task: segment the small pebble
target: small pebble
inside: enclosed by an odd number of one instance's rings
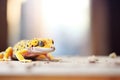
[[[95,63],[99,60],[98,59],[97,57],[93,55],[93,56],[88,57],[88,61],[91,63]]]
[[[108,56],[111,58],[116,58],[117,56],[115,52],[113,52]]]

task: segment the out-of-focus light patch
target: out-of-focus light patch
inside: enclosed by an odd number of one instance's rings
[[[27,0],[21,0],[23,4],[24,3],[28,1]]]
[[[11,46],[16,43],[19,39],[20,33],[20,24],[21,14],[21,10],[22,0],[8,0],[7,3],[7,15],[8,29],[8,45],[12,45]]]
[[[90,25],[90,0],[43,0],[41,1],[42,5],[42,15],[43,23],[46,27],[45,26],[45,30],[49,35],[49,32],[53,32],[52,35],[55,39],[58,45],[56,45],[59,50],[55,52],[57,53],[61,52],[65,53],[78,53],[83,52],[84,54],[84,50],[82,51],[83,46],[86,50],[87,52],[87,43],[89,43]],[[85,48],[84,46],[85,44]],[[66,51],[65,49],[66,47]],[[61,54],[63,53],[59,53]]]
[[[87,23],[89,21],[89,17],[85,15],[89,14],[89,10],[86,8],[90,8],[88,7],[89,3],[89,0],[42,0],[42,13],[44,20],[45,24],[51,26],[55,26],[59,24],[62,25],[71,27],[75,26],[74,27],[80,28],[80,25]],[[88,27],[83,27],[81,26],[83,30],[87,28],[89,27],[87,26]]]
[[[37,37],[49,37],[54,39],[56,48],[55,52],[55,55],[64,55],[68,54],[69,55],[82,54],[80,53],[86,54],[90,51],[87,49],[91,46],[89,44],[90,36],[90,0],[28,0],[26,4],[24,4],[23,11],[22,21],[25,21],[22,23],[23,27],[22,30],[24,30],[24,32],[22,32],[23,37],[21,38],[27,38],[29,39],[37,35]]]

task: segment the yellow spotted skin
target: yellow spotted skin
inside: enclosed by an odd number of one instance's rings
[[[41,47],[39,48],[43,47],[46,48],[50,48],[54,45],[54,41],[52,39],[44,38],[40,39],[42,38],[33,38],[35,39],[27,40],[22,40],[13,46],[13,49],[12,47],[8,47],[5,51],[0,53],[0,60],[2,61],[6,61],[10,59],[8,58],[12,59],[10,58],[15,58],[22,62],[31,62],[32,60],[30,59],[35,58],[36,60],[49,59],[47,60],[59,61],[59,59],[55,59],[51,54],[52,53],[47,53],[47,52],[42,54],[38,54],[30,53],[28,50],[28,48],[35,47]],[[30,58],[28,59],[25,58]]]

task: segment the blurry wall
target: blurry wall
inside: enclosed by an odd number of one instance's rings
[[[6,11],[7,5],[7,0],[0,0],[0,51],[2,51],[6,49],[7,45],[7,36],[8,38],[7,33],[7,15]]]
[[[109,37],[110,41],[110,52],[116,52],[119,56],[120,54],[120,0],[108,0],[109,10],[109,25],[110,29],[109,27],[110,39]]]
[[[56,50],[54,53],[54,55],[77,55],[82,54],[80,55],[85,55],[89,54],[91,49],[90,48],[90,0],[27,0],[23,5],[22,3],[21,20],[21,31],[20,38],[23,39],[30,39],[36,37],[41,37],[39,38],[48,37],[53,38],[55,42]]]
[[[8,0],[7,3],[7,18],[8,30],[7,28],[8,32],[8,46],[12,46],[20,40],[20,34],[21,36],[20,28],[21,14],[21,8],[23,0]]]
[[[108,11],[109,7],[108,4],[108,0],[91,0],[91,33],[92,37],[91,35],[92,43],[92,50],[93,54],[100,55],[105,55],[109,53],[110,45],[109,38],[110,40],[109,35],[110,37],[109,30],[109,9]]]
[[[57,50],[54,53],[57,55],[77,55],[81,54],[82,55],[86,55],[90,53],[97,54],[104,54],[108,53],[109,49],[108,30],[108,10],[107,0],[83,0],[49,0],[9,0],[8,3],[7,7],[7,11],[8,29],[8,43],[9,45],[13,45],[17,42],[22,39],[30,39],[36,37],[41,37],[39,38],[45,37],[49,37],[54,39],[55,41],[55,45]]]

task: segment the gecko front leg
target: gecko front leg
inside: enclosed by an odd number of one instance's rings
[[[28,52],[27,50],[22,50],[15,53],[15,54],[18,60],[24,63],[32,62],[30,61],[32,60],[25,59],[23,55],[24,54]]]
[[[61,59],[54,58],[54,56],[50,53],[46,53],[48,54],[45,54],[47,58],[51,61],[53,61],[57,62],[61,60]]]
[[[13,51],[12,47],[8,47],[5,51],[5,53],[3,55],[3,59],[1,60],[5,61],[8,61],[10,56],[11,57],[12,57]]]

